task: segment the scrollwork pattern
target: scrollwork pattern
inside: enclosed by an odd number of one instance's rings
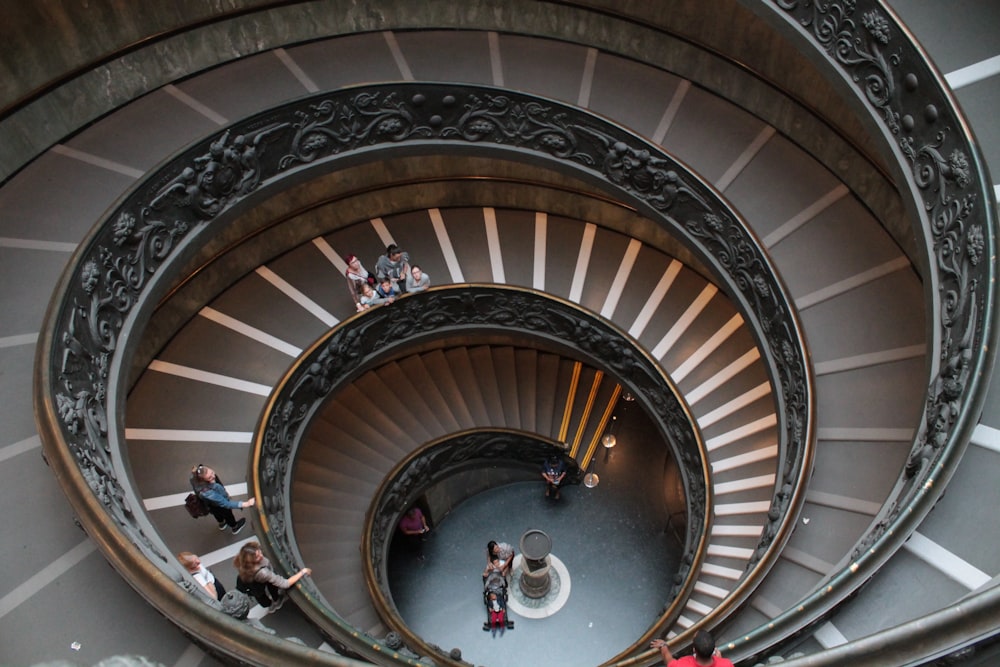
[[[290,149],[281,159],[279,165],[283,169],[339,153],[344,150],[386,141],[398,142],[417,137],[429,137],[434,132],[430,126],[419,121],[414,108],[403,102],[398,94],[391,92],[386,94],[365,92],[355,96],[346,103],[327,99],[311,105],[306,110],[296,112],[295,133]],[[425,98],[419,94],[411,97],[411,104],[417,107],[421,106]]]
[[[927,218],[925,224],[913,226],[933,247],[928,284],[937,286],[938,294],[928,296],[940,303],[936,350],[937,372],[928,385],[922,424],[917,430],[896,491],[854,550],[850,581],[859,583],[871,576],[878,561],[893,554],[883,544],[892,539],[897,545],[932,507],[938,491],[933,490],[935,477],[955,468],[964,443],[960,432],[979,417],[974,406],[979,404],[986,389],[979,380],[992,355],[986,350],[996,335],[988,324],[995,297],[993,264],[984,260],[986,249],[994,246],[995,212],[987,205],[989,185],[979,167],[978,152],[945,88],[922,55],[877,0],[774,0],[775,6],[800,28],[857,86],[857,97],[870,106],[873,118],[881,118],[888,136],[897,136],[899,168],[909,173],[914,197]],[[797,609],[815,608],[819,614],[854,589],[849,584],[831,596],[829,589],[816,594]],[[783,624],[789,611],[774,623]]]
[[[505,95],[468,95],[463,114],[454,125],[442,128],[441,138],[459,137],[466,141],[479,141],[510,142],[548,153],[558,158],[573,160],[588,165],[594,164],[594,158],[586,152],[577,150],[579,143],[573,125],[567,122],[567,113],[552,112],[552,108],[537,101],[515,101]]]
[[[781,8],[787,10],[799,9],[798,20],[802,26],[810,30],[818,45],[839,63],[859,85],[869,103],[878,110],[887,126],[894,134],[900,131],[900,115],[893,105],[896,85],[890,69],[899,64],[901,57],[899,51],[887,54],[885,50],[892,38],[892,26],[877,4],[869,9],[859,12],[856,0],[845,0],[841,2],[822,1],[812,2],[778,2]]]
[[[808,441],[808,394],[804,358],[783,290],[769,272],[766,257],[749,233],[711,189],[660,150],[586,112],[533,96],[473,86],[395,84],[323,94],[277,108],[236,124],[171,161],[144,181],[107,217],[74,265],[71,286],[59,297],[63,305],[54,318],[50,360],[53,412],[61,417],[62,438],[94,492],[135,543],[148,548],[114,471],[112,444],[124,441],[120,424],[107,424],[109,369],[122,348],[118,337],[138,306],[155,302],[156,290],[181,248],[193,244],[227,222],[227,213],[267,184],[275,184],[292,172],[355,150],[412,143],[462,143],[497,146],[583,169],[604,180],[688,242],[748,306],[747,319],[772,351],[784,429],[778,436],[800,479]],[[405,300],[387,311],[386,319],[343,329],[307,372],[296,378],[291,398],[268,423],[261,447],[261,505],[269,514],[280,552],[295,554],[283,508],[287,498],[281,485],[294,452],[291,435],[308,417],[308,401],[324,394],[378,353],[368,342],[389,346],[407,331],[427,336],[437,328],[488,323],[516,326],[564,340],[579,340],[581,352],[601,358],[609,369],[640,390],[650,411],[663,421],[663,432],[682,450],[695,446],[685,420],[647,362],[626,343],[575,315],[557,314],[522,295],[468,293],[430,308],[407,308]],[[693,499],[711,500],[702,483],[693,483],[689,491]],[[716,219],[724,223],[726,234],[707,232]]]
[[[157,211],[174,208],[195,214],[198,219],[207,220],[212,219],[241,198],[256,190],[269,166],[263,161],[268,144],[277,141],[289,126],[287,122],[271,123],[261,129],[238,134],[230,141],[231,132],[227,130],[209,144],[206,152],[195,156],[184,164],[177,175],[155,193],[148,205],[149,209]]]
[[[902,160],[908,163],[914,186],[920,194],[929,225],[926,234],[933,243],[940,305],[940,370],[929,386],[922,427],[916,435],[905,471],[901,500],[913,496],[921,470],[925,473],[947,453],[960,421],[961,405],[968,400],[967,392],[973,371],[973,352],[984,334],[982,313],[987,306],[985,284],[990,280],[991,269],[983,260],[984,249],[991,246],[989,215],[975,189],[980,183],[967,137],[951,129],[961,125],[924,60],[911,50],[905,58],[902,50],[913,47],[897,38],[904,32],[892,22],[876,1],[846,0],[839,2],[777,2],[779,8],[790,13],[856,82],[863,99],[878,111],[891,134],[899,135],[898,146]],[[882,517],[880,525],[890,525],[907,506],[905,502],[896,504],[890,517]],[[895,42],[897,50],[889,57],[882,53]]]
[[[58,387],[52,398],[69,447],[74,454],[83,477],[108,512],[129,538],[155,561],[173,562],[156,548],[136,520],[127,493],[114,472],[117,453],[111,448],[107,413],[110,360],[119,352],[121,331],[127,317],[142,299],[154,277],[193,229],[257,187],[262,173],[260,158],[267,143],[284,127],[279,123],[251,133],[239,134],[231,142],[229,130],[207,144],[205,148],[169,165],[163,186],[152,180],[144,184],[110,217],[76,268],[75,281],[62,301],[65,305],[58,319],[52,357],[52,387]]]
[[[137,523],[127,493],[115,474],[114,453],[108,441],[109,429],[107,410],[110,360],[118,348],[120,332],[126,317],[137,301],[155,267],[170,253],[176,240],[187,232],[187,226],[182,223],[168,224],[152,219],[139,227],[136,214],[122,210],[108,231],[108,244],[97,246],[91,256],[81,263],[70,306],[63,311],[63,325],[51,368],[55,374],[53,381],[55,407],[76,457],[82,476],[118,526],[129,535],[134,543],[155,561],[166,562],[168,558],[159,551]]]

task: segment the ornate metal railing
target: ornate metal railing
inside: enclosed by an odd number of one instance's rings
[[[906,667],[955,667],[960,665],[979,666],[996,663],[997,639],[1000,632],[996,622],[996,609],[1000,607],[1000,587],[992,586],[962,597],[960,604],[939,609],[916,619],[845,644],[811,655],[791,657],[780,662],[783,667],[838,667],[842,665],[852,665],[879,667],[883,665]],[[763,667],[765,663],[758,663],[753,667]]]
[[[367,583],[375,609],[402,638],[407,645],[420,648],[425,652],[433,648],[409,631],[394,602],[388,579],[388,552],[400,518],[418,499],[436,486],[457,475],[471,470],[484,479],[490,475],[508,481],[515,473],[519,479],[536,479],[544,460],[552,455],[563,457],[567,464],[567,479],[578,483],[581,471],[575,459],[567,455],[565,444],[522,431],[499,429],[477,429],[454,434],[425,445],[397,464],[380,486],[367,515],[361,547]],[[511,472],[505,476],[494,471],[502,467],[510,468]],[[460,503],[464,498],[449,495],[452,505]],[[449,509],[431,507],[430,511]]]
[[[752,583],[768,569],[789,533],[787,519],[802,502],[801,480],[811,461],[812,426],[808,417],[812,396],[798,324],[764,252],[737,215],[721,202],[709,186],[689,174],[661,149],[578,110],[529,97],[482,88],[450,88],[422,85],[412,87],[406,95],[393,93],[326,96],[299,113],[289,151],[279,159],[281,169],[332,159],[345,151],[385,143],[418,143],[429,140],[440,142],[438,150],[456,150],[474,143],[479,150],[513,148],[528,154],[532,161],[556,159],[562,169],[578,172],[670,229],[699,254],[747,311],[775,386],[782,460],[773,499],[773,521],[763,529],[761,542],[755,551],[759,560],[743,579],[736,595],[712,614],[718,620],[752,591]],[[263,131],[269,135],[284,130],[272,124]]]
[[[914,442],[908,469],[889,507],[872,528],[855,563],[844,573],[838,591],[851,591],[879,567],[931,503],[957,461],[982,402],[996,338],[994,270],[990,260],[995,244],[995,216],[989,179],[981,157],[948,89],[882,3],[869,0],[824,2],[782,0],[763,7],[764,13],[786,16],[804,51],[827,54],[827,65],[847,82],[880,125],[923,215],[914,228],[928,243],[932,275],[927,279],[929,299],[941,304],[933,332],[935,344],[930,356],[935,365],[923,427]],[[221,221],[225,208],[241,197],[227,197],[220,211],[205,218],[186,214],[146,218],[136,192],[155,193],[157,178],[180,176],[171,166],[191,167],[194,155],[210,155],[207,144],[143,183],[117,211],[124,214],[117,239],[112,240],[109,223],[89,236],[60,287],[61,302],[55,307],[40,342],[42,365],[55,370],[45,375],[38,388],[39,422],[47,457],[94,535],[90,521],[109,524],[99,543],[125,540],[140,547],[143,558],[165,569],[164,550],[138,507],[119,459],[121,397],[110,398],[120,384],[122,357],[128,357],[128,329],[143,321],[157,286],[181,247],[211,222]],[[776,633],[762,627],[740,650],[759,651],[772,638],[804,619],[778,618]],[[833,596],[821,605],[814,599],[806,605],[806,615],[818,615]],[[130,567],[101,544],[106,556],[121,570]],[[172,194],[183,194],[183,179]],[[796,405],[808,406],[807,393]],[[258,145],[244,149],[251,157]],[[208,214],[214,204],[202,202]]]
[[[844,568],[827,579],[821,588],[767,624],[730,642],[728,655],[742,657],[759,654],[782,638],[801,632],[862,586],[896,551],[929,512],[957,466],[981,413],[996,352],[996,206],[984,159],[942,76],[887,6],[876,0],[773,0],[776,12],[804,53],[817,54],[826,69],[842,79],[846,92],[856,97],[883,134],[887,150],[895,156],[902,191],[909,191],[913,201],[914,229],[926,251],[925,294],[934,316],[926,405],[906,465],[892,493]],[[898,641],[901,650],[923,632],[921,623],[886,641]],[[839,656],[845,662],[860,659],[868,649],[860,646],[851,659]]]
[[[486,471],[502,466],[515,467],[524,472],[523,479],[537,479],[538,471],[549,456],[554,455],[563,458],[567,466],[566,484],[579,483],[580,469],[575,460],[568,456],[565,445],[543,438],[536,434],[507,429],[490,428],[456,433],[427,444],[396,465],[383,482],[372,500],[371,508],[366,517],[365,540],[362,544],[367,578],[378,589],[385,608],[394,608],[388,583],[386,555],[399,520],[410,506],[431,488],[461,472],[471,470]]]
[[[112,563],[121,561],[119,542],[134,543],[156,567],[170,574],[177,568],[140,507],[123,462],[124,385],[130,358],[152,309],[174,280],[174,272],[235,215],[287,182],[298,182],[310,173],[334,170],[340,160],[381,159],[396,151],[402,154],[465,152],[522,160],[573,173],[636,208],[687,244],[715,274],[718,283],[740,305],[760,346],[774,388],[781,459],[773,500],[775,511],[758,547],[759,561],[747,572],[738,593],[717,614],[732,611],[773,562],[790,533],[788,520],[802,503],[801,482],[811,465],[812,393],[798,321],[765,253],[739,216],[707,185],[659,148],[590,113],[537,97],[483,87],[417,83],[361,87],[306,98],[241,121],[173,159],[136,185],[85,239],[63,277],[41,337],[36,405],[46,453],[74,504],[92,504],[88,518],[103,525],[97,544]],[[611,372],[628,378],[639,359],[626,351]],[[153,579],[132,582],[155,600],[158,581]],[[599,350],[600,357],[614,357],[624,351],[613,347]],[[566,333],[584,342],[594,328]],[[349,359],[330,359],[328,371],[343,367]],[[235,640],[228,645],[237,656],[245,647]],[[698,490],[692,487],[689,501],[698,502]],[[288,461],[273,460],[266,465],[287,465]]]
[[[608,372],[634,395],[677,459],[687,498],[688,530],[684,546],[686,561],[699,564],[711,517],[710,472],[706,449],[689,410],[658,364],[613,326],[572,303],[523,288],[480,285],[438,287],[399,299],[390,306],[368,310],[343,322],[303,354],[276,387],[261,418],[254,450],[254,494],[260,499],[266,540],[278,566],[292,572],[302,560],[294,533],[294,518],[289,504],[297,449],[309,429],[310,421],[335,394],[361,374],[403,351],[431,339],[470,336],[478,332],[502,331],[521,340],[533,340]],[[433,474],[396,480],[393,496],[380,498],[380,509],[368,520],[373,532],[365,561],[380,594],[390,597],[380,574],[386,533],[406,506],[405,499],[415,494],[414,483],[431,484]],[[420,470],[442,473],[481,449],[431,447],[415,460],[436,465]],[[679,611],[694,586],[696,567],[684,573],[685,581],[665,618],[670,621]],[[330,604],[324,610],[312,618],[332,632],[342,631],[343,622]],[[495,449],[493,456],[505,453],[509,459],[525,459],[524,440],[507,436],[507,446]],[[310,580],[304,586],[318,601],[323,596]],[[467,435],[474,442],[481,434]],[[533,443],[536,454],[542,445]]]

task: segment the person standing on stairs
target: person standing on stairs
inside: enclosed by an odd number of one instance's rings
[[[404,535],[411,536],[418,536],[428,532],[430,530],[425,517],[422,511],[418,506],[414,505],[408,510],[400,520],[398,524],[398,528]]]
[[[228,527],[234,535],[239,533],[247,522],[246,518],[241,518],[238,522],[233,514],[233,509],[242,509],[254,506],[256,500],[252,497],[245,501],[233,501],[229,494],[214,470],[204,465],[200,464],[192,468],[190,482],[193,490],[205,504],[218,523],[219,531],[224,530]]]
[[[693,644],[694,648],[694,655],[680,658],[674,658],[666,641],[662,639],[651,640],[650,647],[659,649],[664,663],[668,667],[733,667],[733,663],[729,660],[722,657],[720,652],[716,648],[714,639],[708,631],[700,630],[695,636]]]
[[[399,532],[403,535],[403,539],[409,551],[413,552],[420,561],[424,561],[423,545],[424,535],[430,531],[426,518],[421,509],[415,505],[409,509],[399,521],[397,525]]]

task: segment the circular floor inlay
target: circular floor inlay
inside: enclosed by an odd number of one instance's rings
[[[544,597],[537,599],[529,598],[522,593],[520,589],[519,579],[521,575],[521,565],[522,557],[519,553],[513,560],[511,580],[508,593],[508,609],[519,617],[530,619],[546,618],[558,612],[565,604],[569,597],[571,586],[570,575],[564,563],[557,556],[549,555],[552,585],[549,591]]]

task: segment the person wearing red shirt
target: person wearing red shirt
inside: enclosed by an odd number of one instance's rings
[[[429,528],[426,519],[418,506],[412,506],[400,520],[398,524],[399,531],[408,536],[417,536],[429,532]]]
[[[706,631],[702,630],[697,633],[694,639],[694,655],[675,659],[671,653],[667,642],[662,639],[655,639],[649,644],[653,648],[659,648],[664,664],[668,667],[733,667],[733,663],[729,660],[722,657],[720,652],[716,649],[714,638]]]

